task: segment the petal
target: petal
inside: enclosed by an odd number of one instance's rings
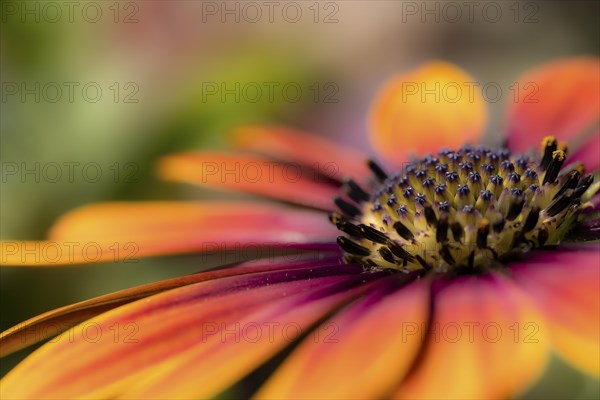
[[[380,292],[362,300],[322,325],[300,345],[268,381],[255,397],[262,399],[322,399],[326,398],[347,399],[385,398],[402,379],[413,363],[421,344],[421,330],[427,326],[429,307],[429,285],[418,280],[383,298]]]
[[[597,170],[600,166],[600,130],[596,130],[596,132],[589,138],[577,149],[569,155],[569,162],[580,162],[584,164],[587,171],[592,172]]]
[[[252,151],[267,155],[278,160],[283,160],[307,166],[327,177],[341,181],[344,177],[363,178],[367,177],[370,173],[364,161],[369,156],[357,150],[315,135],[309,134],[298,130],[280,126],[269,126],[251,125],[237,128],[233,133],[232,138],[233,145],[240,149]]]
[[[272,271],[279,269],[301,269],[307,266],[314,268],[324,264],[330,265],[331,261],[291,263],[287,264],[279,264],[262,260],[244,263],[238,266],[180,277],[130,288],[94,298],[50,311],[23,322],[7,330],[0,335],[0,357],[6,356],[14,352],[31,345],[62,333],[73,327],[77,324],[109,310],[136,300],[150,296],[172,289],[195,283],[233,276],[238,276],[252,273]]]
[[[182,357],[176,359],[168,365],[161,366],[137,379],[134,388],[126,392],[123,397],[132,398],[208,398],[214,396],[247,374],[298,338],[304,332],[308,332],[316,322],[328,313],[364,292],[371,285],[363,285],[363,276],[356,279],[343,281],[302,297],[295,301],[281,301],[233,323],[222,327],[221,335],[214,335],[207,346],[197,346]],[[271,331],[264,330],[265,326],[272,327]],[[375,278],[368,276],[367,281]]]
[[[288,164],[251,154],[238,154],[198,152],[172,155],[162,158],[158,165],[159,176],[163,179],[217,188],[223,190],[229,190],[248,193],[325,210],[331,210],[333,206],[332,198],[339,192],[337,185],[332,185],[330,179],[322,176],[317,172],[302,170],[298,164]]]
[[[157,202],[135,203],[97,203],[79,208],[61,217],[51,229],[49,242],[2,242],[2,262],[7,265],[20,265],[51,266],[112,261],[134,262],[140,257],[198,252],[203,253],[236,249],[252,252],[260,248],[284,247],[292,249],[306,243],[330,242],[337,236],[337,230],[330,224],[325,215],[313,211],[294,209],[280,205],[237,202]],[[261,257],[259,250],[256,259]]]
[[[487,118],[487,109],[480,91],[474,90],[475,80],[456,66],[442,61],[434,61],[423,65],[416,69],[393,78],[381,89],[374,102],[370,115],[370,136],[375,149],[391,163],[397,165],[406,160],[410,153],[422,154],[433,152],[442,147],[459,147],[467,142],[478,142],[483,132]]]
[[[548,348],[545,336],[546,330],[534,308],[523,293],[511,282],[504,278],[489,275],[454,279],[434,296],[434,316],[420,360],[396,393],[396,397],[411,399],[488,399],[511,398],[525,389],[542,372],[547,361]]]
[[[44,345],[9,373],[1,382],[2,398],[70,398],[77,397],[112,398],[146,375],[144,371],[154,368],[165,369],[179,357],[185,358],[193,348],[209,349],[211,344],[218,344],[220,337],[218,329],[222,324],[234,323],[263,309],[281,304],[289,307],[294,301],[350,279],[360,278],[361,270],[324,265],[299,269],[237,276],[189,285],[146,298],[120,307],[98,316],[77,326],[68,335],[62,335],[59,340]],[[201,363],[204,369],[214,368],[215,363]]]
[[[569,142],[569,146],[573,149],[583,143],[583,138],[577,137],[598,122],[600,115],[600,60],[595,57],[581,57],[550,62],[528,71],[519,78],[515,85],[519,90],[519,97],[510,103],[507,114],[508,132],[508,146],[512,151],[524,152],[531,148],[539,149],[543,136],[552,135],[561,140]]]
[[[550,340],[557,353],[576,367],[596,377],[600,377],[600,268],[600,249],[598,244],[591,244],[585,249],[548,255],[542,254],[534,264],[524,263],[513,267],[513,276],[516,282],[526,290],[546,318]]]

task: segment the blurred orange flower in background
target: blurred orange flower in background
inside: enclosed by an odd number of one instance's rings
[[[161,202],[96,204],[77,209],[61,218],[51,231],[47,242],[2,242],[2,264],[47,267],[85,263],[85,255],[73,250],[73,243],[95,242],[102,250],[96,262],[114,259],[113,243],[135,242],[138,256],[145,257],[207,251],[206,242],[224,243],[223,251],[247,244],[292,248],[302,252],[297,260],[264,259],[125,290],[48,312],[3,332],[0,343],[2,356],[59,333],[57,326],[84,332],[90,321],[104,333],[119,326],[133,329],[135,340],[115,339],[114,335],[60,337],[42,346],[7,375],[1,382],[2,398],[126,397],[131,398],[203,398],[217,395],[280,353],[286,355],[254,396],[258,398],[507,398],[523,392],[542,374],[552,351],[596,380],[600,372],[599,302],[600,262],[597,182],[600,157],[598,122],[600,103],[600,65],[598,59],[581,57],[543,65],[523,75],[520,81],[538,84],[537,102],[516,101],[507,111],[506,148],[478,145],[488,117],[482,96],[452,100],[419,95],[420,86],[463,85],[474,80],[451,63],[432,62],[394,78],[381,90],[371,110],[370,139],[386,164],[366,163],[362,151],[283,127],[249,126],[233,132],[231,153],[197,152],[168,156],[159,161],[158,174],[165,179],[254,194],[282,202]],[[50,262],[25,250],[46,245],[54,246],[59,256]],[[253,180],[225,173],[240,165],[253,166]]]

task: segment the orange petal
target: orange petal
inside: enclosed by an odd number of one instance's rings
[[[292,203],[328,210],[334,208],[332,199],[339,191],[337,185],[332,185],[328,178],[322,177],[318,172],[303,170],[299,164],[288,164],[259,156],[247,154],[226,154],[196,152],[172,155],[162,158],[158,165],[159,176],[164,179],[212,187],[224,190],[230,190],[249,193]]]
[[[197,346],[181,357],[173,359],[169,364],[164,364],[137,379],[134,386],[123,395],[128,398],[211,398],[250,372],[296,340],[301,333],[310,331],[314,323],[330,312],[366,290],[368,286],[363,285],[357,288],[307,302],[282,301],[268,308],[262,309],[222,328],[226,336],[214,335],[207,346]]]
[[[249,252],[253,255],[261,248],[284,246],[292,248],[301,244],[330,241],[337,235],[337,231],[322,214],[311,211],[294,209],[279,205],[242,202],[148,202],[144,203],[107,203],[84,206],[61,217],[50,231],[50,241],[42,242],[2,241],[2,263],[8,265],[52,266],[112,261],[134,262],[141,257],[198,252],[203,253],[235,249]]]
[[[508,132],[508,145],[511,150],[524,152],[531,148],[539,149],[542,138],[548,135],[552,135],[563,141],[568,141],[572,150],[582,144],[584,139],[577,137],[596,124],[600,116],[600,60],[595,57],[581,57],[552,62],[528,71],[519,78],[515,87],[519,89],[519,96],[510,103],[507,114]]]
[[[233,133],[232,138],[233,145],[244,150],[248,150],[267,155],[278,160],[283,160],[304,165],[330,178],[341,180],[346,177],[363,178],[370,174],[365,162],[368,156],[357,150],[318,136],[309,134],[298,130],[280,126],[267,126],[251,125],[237,128]]]
[[[524,293],[508,280],[495,276],[459,278],[451,282],[434,297],[434,318],[426,339],[425,350],[415,368],[399,388],[396,397],[410,399],[488,399],[511,398],[521,392],[538,377],[546,365],[548,351],[545,326]]]
[[[480,90],[475,86],[475,80],[462,70],[451,64],[440,61],[434,61],[423,65],[416,69],[393,78],[382,88],[374,101],[370,116],[370,136],[375,149],[390,162],[397,165],[406,160],[410,153],[420,155],[434,152],[443,147],[457,148],[468,142],[478,142],[483,132],[487,118],[487,109]]]
[[[254,262],[248,262],[235,267],[185,276],[139,286],[119,291],[56,309],[27,320],[5,331],[0,334],[0,357],[6,356],[14,352],[54,336],[59,335],[77,324],[109,310],[136,300],[179,287],[185,286],[190,284],[232,276],[237,276],[259,272],[272,271],[276,269],[277,265],[270,262],[266,264]],[[300,267],[304,264],[286,264],[286,268]]]
[[[220,328],[225,324],[231,328],[237,322],[251,323],[244,318],[260,315],[261,310],[270,310],[281,305],[296,312],[296,307],[290,307],[302,298],[339,282],[341,276],[294,280],[288,276],[291,272],[269,273],[272,283],[265,286],[263,274],[259,274],[253,281],[250,276],[228,278],[185,286],[114,309],[74,328],[71,338],[44,345],[8,374],[0,385],[2,397],[35,398],[71,398],[75,397],[110,398],[122,395],[131,398],[142,397],[125,395],[137,383],[151,375],[166,376],[170,366],[188,359],[191,354],[206,353],[206,359],[198,360],[191,368],[178,371],[192,374],[196,371],[206,372],[207,377],[211,375],[210,370],[238,365],[225,361],[244,354],[239,352],[228,353],[236,345],[225,342],[235,341],[235,334],[226,335],[222,342]],[[163,391],[188,391],[219,390],[233,382],[221,379],[213,383],[214,375],[201,385],[196,381],[205,375],[198,373],[193,381],[183,388],[174,383],[161,385]],[[222,348],[224,358],[211,359],[210,351],[216,347]],[[163,397],[158,392],[150,392],[150,396]],[[318,309],[309,314],[319,318]],[[277,283],[277,279],[290,281]]]
[[[383,398],[395,388],[410,368],[420,348],[422,331],[427,326],[429,307],[429,285],[419,281],[402,288],[377,302],[370,298],[364,299],[321,326],[301,344],[267,382],[255,397],[262,399],[275,399],[288,398],[292,399],[357,398]]]
[[[517,283],[523,287],[546,317],[549,336],[553,346],[559,355],[580,369],[596,377],[600,377],[600,251],[598,244],[592,244],[587,251],[555,253],[552,259],[544,258],[540,264],[515,266],[513,276]]]

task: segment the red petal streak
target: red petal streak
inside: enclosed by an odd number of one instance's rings
[[[250,126],[243,126],[235,130],[232,139],[235,146],[241,149],[253,151],[270,156],[279,160],[284,160],[308,166],[328,177],[340,180],[346,177],[351,177],[361,179],[371,175],[365,163],[368,156],[361,152],[330,140],[290,128],[278,126],[267,126],[254,125]]]
[[[219,335],[214,335],[213,328],[243,320],[248,316],[281,304],[289,306],[299,298],[352,278],[344,275],[319,277],[319,269],[315,268],[314,278],[294,280],[294,272],[280,272],[227,278],[185,286],[131,303],[103,314],[76,327],[70,336],[43,346],[8,374],[1,383],[2,397],[30,398],[115,397],[155,368],[160,370],[189,356],[191,351],[202,352],[212,347],[211,343],[218,346]],[[218,363],[207,359],[196,366],[196,370],[216,368]],[[320,309],[308,314],[318,317]],[[176,389],[170,385],[165,385],[163,390]],[[299,278],[307,277],[307,273],[299,272]],[[231,382],[219,382],[225,386]],[[203,386],[193,386],[198,390]],[[229,347],[222,343],[221,348]]]
[[[326,179],[322,178],[315,172],[308,173],[300,169],[300,165],[287,165],[278,161],[249,154],[210,153],[196,152],[172,155],[162,158],[157,166],[160,177],[164,179],[223,189],[248,193],[325,210],[332,210],[332,197],[338,193],[338,188],[334,185],[329,184]]]
[[[365,285],[352,289],[359,280],[350,285],[346,282],[342,284],[346,287],[338,293],[325,297],[318,296],[308,302],[306,298],[298,300],[280,301],[246,316],[239,320],[232,321],[222,328],[221,335],[214,335],[208,341],[207,346],[196,346],[185,354],[140,376],[131,390],[124,393],[122,397],[135,398],[207,398],[212,397],[244,376],[298,338],[301,333],[310,331],[313,324],[329,312],[365,291],[370,285]],[[272,327],[272,331],[267,331],[266,326]]]
[[[275,373],[255,397],[262,399],[278,399],[283,398],[300,399],[321,399],[325,398],[348,399],[384,398],[397,386],[411,366],[420,348],[423,331],[427,326],[429,306],[429,288],[427,283],[418,281],[374,303],[372,297],[362,300],[321,326],[316,332],[319,336],[312,335],[305,340]]]
[[[542,255],[539,260],[540,264],[530,265],[524,263],[513,268],[514,280],[525,289],[546,317],[551,341],[554,348],[562,357],[584,371],[596,377],[600,376],[600,252],[599,244],[591,244],[586,251],[566,252],[555,254],[550,258]]]
[[[547,331],[535,309],[524,294],[511,282],[504,278],[487,275],[488,276],[456,278],[434,296],[434,314],[424,351],[414,369],[399,388],[396,397],[410,399],[486,399],[512,398],[528,386],[542,372],[547,360],[547,342],[545,338]]]
[[[136,300],[179,287],[195,283],[233,276],[237,276],[261,272],[271,272],[286,269],[318,268],[326,265],[336,265],[330,261],[276,264],[261,262],[246,263],[239,266],[215,271],[211,271],[157,282],[120,291],[56,309],[27,320],[7,330],[0,335],[0,357],[3,357],[28,346],[60,334],[65,331],[84,321],[109,310]]]

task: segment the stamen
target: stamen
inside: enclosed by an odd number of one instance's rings
[[[369,249],[358,244],[354,242],[343,236],[339,236],[337,239],[337,242],[340,247],[343,250],[348,253],[359,256],[367,256],[371,254]]]
[[[525,202],[523,196],[515,195],[514,194],[510,201],[509,208],[507,213],[506,218],[509,221],[513,221],[520,214]]]
[[[387,248],[386,247],[382,247],[378,249],[379,254],[381,255],[384,260],[391,263],[395,263],[396,261],[394,256],[391,251]]]
[[[445,174],[446,180],[446,181],[451,183],[459,181],[458,180],[459,176],[457,172],[455,171],[450,171]]]
[[[423,179],[422,186],[425,188],[433,187],[434,186],[436,181],[435,178],[429,177],[427,177],[424,181]]]
[[[447,242],[448,238],[448,230],[449,228],[448,217],[446,214],[442,214],[440,217],[437,228],[436,233],[436,242],[440,243],[444,243]]]
[[[447,195],[446,190],[447,188],[445,184],[439,184],[435,186],[434,189],[435,196],[437,200],[445,201],[447,199]]]
[[[388,176],[380,166],[372,160],[367,160],[367,165],[369,168],[380,182],[384,182],[388,177]]]
[[[361,210],[343,199],[339,197],[335,197],[334,202],[339,209],[346,214],[351,217],[355,217],[362,214]]]
[[[426,270],[430,270],[431,268],[431,267],[420,255],[416,255],[415,257],[421,266]]]
[[[480,198],[485,201],[491,201],[493,198],[493,194],[491,191],[487,190],[482,190],[480,193]]]
[[[577,170],[573,170],[568,173],[564,180],[564,182],[562,186],[559,190],[553,197],[554,200],[556,198],[563,194],[566,190],[571,189],[575,189],[577,186],[580,179],[581,173]]]
[[[448,246],[445,245],[441,247],[440,252],[441,257],[451,266],[455,264],[456,261],[455,261],[450,252]]]
[[[518,184],[520,183],[521,177],[518,173],[514,172],[508,174],[507,178],[509,186],[510,187],[514,187]]]
[[[426,203],[427,199],[425,195],[421,193],[418,193],[415,197],[414,199],[416,204],[418,204],[422,206]]]
[[[395,195],[393,194],[388,198],[387,203],[387,205],[391,207],[397,204],[397,199]]]
[[[552,159],[547,168],[545,176],[544,175],[543,185],[549,182],[552,183],[555,181],[566,158],[566,154],[563,150],[558,150],[552,153]]]
[[[588,174],[582,179],[581,180],[577,186],[573,194],[577,197],[582,196],[589,188],[592,184],[594,179],[594,177],[592,174]]]
[[[370,200],[370,195],[363,189],[352,179],[349,179],[344,182],[344,186],[346,194],[353,200],[358,203]]]
[[[503,216],[500,219],[493,224],[492,228],[494,232],[499,233],[504,229],[506,221]]]
[[[434,227],[437,225],[437,218],[435,212],[431,206],[427,205],[424,208],[424,212],[427,223],[429,226]]]
[[[368,240],[381,244],[386,244],[389,240],[387,235],[367,225],[362,224],[358,226],[363,236]]]
[[[450,210],[450,204],[448,201],[444,201],[439,203],[438,208],[440,212],[449,212]]]
[[[474,267],[474,265],[475,251],[471,251],[468,258],[468,267],[471,271]]]
[[[542,227],[539,231],[538,234],[537,240],[538,244],[540,247],[546,244],[546,240],[547,241],[549,237],[549,233],[548,230]]]
[[[336,223],[336,227],[341,231],[350,235],[356,238],[359,238],[363,236],[362,233],[358,227],[350,222],[349,222],[345,220],[341,220]]]
[[[438,178],[444,177],[446,173],[447,171],[448,173],[448,165],[446,164],[438,164],[437,166],[436,164],[435,170],[438,176]]]
[[[506,176],[515,170],[514,164],[512,163],[508,160],[504,160],[503,162],[502,160],[500,167],[501,174],[504,178]]]
[[[480,226],[478,227],[477,234],[477,247],[483,249],[487,248],[487,238],[490,231],[490,225],[488,219],[484,219],[480,222]]]
[[[414,235],[402,222],[398,221],[396,221],[393,226],[394,230],[395,229],[399,236],[408,241],[410,241],[414,239]]]
[[[459,163],[461,161],[462,157],[461,155],[455,152],[450,152],[446,157],[450,163],[455,164]]]
[[[390,242],[389,244],[388,242],[388,247],[393,254],[397,257],[403,259],[409,260],[410,261],[414,259],[414,257],[398,244],[394,242]]]
[[[523,234],[529,232],[535,228],[539,219],[539,209],[535,208],[531,210],[527,216],[523,225],[522,231],[521,231]]]
[[[495,170],[495,168],[493,164],[491,164],[485,163],[481,165],[481,168],[483,172],[484,176],[489,177],[492,175]]]
[[[543,157],[540,163],[540,167],[542,170],[546,170],[552,159],[552,155],[558,148],[558,143],[555,137],[551,136],[548,136],[542,139],[542,153]]]
[[[464,229],[460,223],[456,222],[455,222],[450,225],[450,229],[452,233],[453,237],[456,242],[461,242],[464,234]]]
[[[553,217],[557,215],[569,206],[575,197],[574,190],[569,189],[559,197],[553,200],[546,210],[546,214],[551,217]]]
[[[399,216],[407,216],[409,211],[406,205],[400,205],[402,206],[398,207],[396,211]]]

